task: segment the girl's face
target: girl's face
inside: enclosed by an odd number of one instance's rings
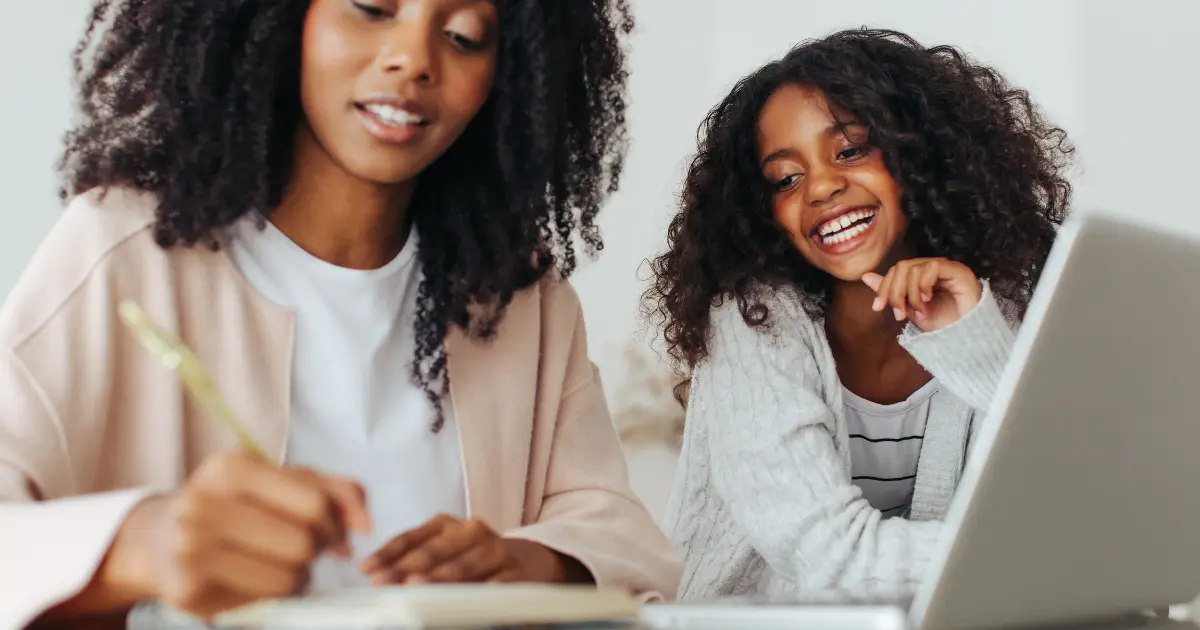
[[[904,241],[908,221],[901,209],[900,188],[887,169],[879,151],[865,145],[869,131],[845,113],[831,108],[819,91],[799,85],[783,86],[768,99],[758,119],[757,138],[759,166],[771,192],[774,219],[789,233],[798,250],[808,262],[843,281],[859,281],[864,273],[879,271],[894,262],[894,253]]]
[[[304,129],[334,162],[355,176],[378,184],[394,184],[412,180],[450,147],[485,103],[492,87],[499,39],[497,9],[491,0],[312,0],[304,28],[301,76],[301,99],[307,125]]]

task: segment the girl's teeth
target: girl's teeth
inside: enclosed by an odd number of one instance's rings
[[[371,105],[366,108],[369,111],[386,124],[395,126],[414,125],[419,124],[424,121],[418,116],[404,110],[395,108],[385,105]]]
[[[863,232],[867,229],[869,224],[862,224],[827,237],[822,237],[823,242],[827,244],[839,244],[855,237]]]
[[[848,213],[839,217],[832,219],[822,226],[820,230],[820,239],[827,244],[837,244],[853,238],[865,230],[869,222],[851,228],[856,222],[874,217],[876,213],[874,210],[861,210]]]
[[[846,229],[856,222],[873,217],[876,211],[870,210],[861,210],[848,213],[839,217],[830,220],[821,227],[820,234],[824,237]]]

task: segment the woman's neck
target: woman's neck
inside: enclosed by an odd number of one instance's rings
[[[334,265],[357,269],[372,269],[384,266],[397,255],[407,240],[410,228],[408,213],[415,182],[392,185],[380,185],[354,177],[337,164],[318,143],[306,125],[301,125],[296,137],[292,173],[280,205],[271,212],[269,219],[282,232],[298,245],[313,255]]]

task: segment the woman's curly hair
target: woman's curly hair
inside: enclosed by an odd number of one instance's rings
[[[859,28],[805,43],[737,83],[730,94],[710,112],[701,127],[698,151],[687,174],[680,210],[669,225],[667,252],[651,261],[655,280],[645,295],[645,312],[663,327],[669,355],[678,368],[690,368],[707,356],[711,308],[727,299],[735,299],[745,322],[752,326],[766,325],[769,313],[754,292],[761,287],[795,286],[812,318],[822,318],[831,298],[834,278],[806,263],[787,234],[772,218],[770,191],[757,162],[756,124],[767,99],[783,85],[797,84],[819,89],[831,105],[840,107],[869,129],[869,144],[881,151],[888,169],[902,189],[902,210],[910,220],[909,236],[921,256],[943,256],[966,264],[1022,315],[1068,207],[1072,189],[1064,174],[1073,150],[1063,130],[1048,123],[1025,91],[1011,87],[994,69],[974,63],[949,45],[925,48],[904,33]]]
[[[492,95],[458,141],[420,176],[412,212],[422,245],[418,255],[425,278],[419,288],[413,378],[438,411],[434,431],[442,425],[441,401],[449,387],[443,338],[452,324],[479,338],[490,338],[514,294],[552,272],[568,277],[576,267],[576,238],[590,255],[604,246],[594,221],[603,200],[618,188],[626,149],[624,37],[634,28],[626,0],[495,0],[501,17],[501,40]],[[297,0],[99,0],[74,57],[82,120],[68,135],[61,163],[64,200],[94,188],[128,186],[155,194],[159,202],[154,233],[161,247],[204,245],[219,248],[217,231],[254,209],[267,213],[278,205],[290,174],[293,132],[301,119],[299,92],[302,29],[310,2]]]

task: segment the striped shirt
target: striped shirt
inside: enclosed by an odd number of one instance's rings
[[[940,387],[936,379],[931,380],[899,404],[882,405],[862,398],[843,387],[843,399],[850,437],[851,472],[853,483],[861,489],[865,499],[885,517],[906,516],[911,503],[917,468],[932,398],[938,393]]]

